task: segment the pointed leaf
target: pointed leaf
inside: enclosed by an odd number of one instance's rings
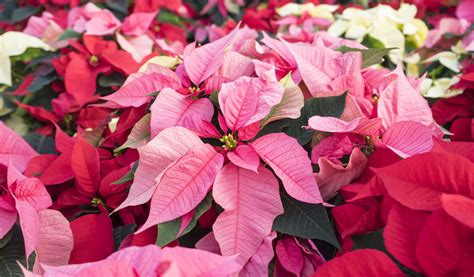
[[[25,261],[25,252],[24,247],[23,240],[20,227],[16,225],[11,231],[11,239],[5,246],[0,248],[0,275],[2,276],[11,277],[22,276],[22,272],[17,262],[18,261]]]
[[[303,268],[304,262],[303,255],[299,247],[296,243],[293,238],[289,237],[284,237],[277,242],[275,250],[279,260],[281,264],[287,271],[299,276],[301,271]]]
[[[234,164],[242,168],[248,169],[257,172],[257,169],[260,163],[260,159],[258,155],[252,147],[248,145],[239,145],[234,151],[230,152],[227,153],[227,156],[230,161]]]
[[[347,93],[340,94],[342,95],[337,96],[314,98],[309,99],[305,101],[304,106],[301,111],[301,116],[297,119],[291,120],[289,128],[284,132],[291,136],[298,139],[298,142],[302,145],[308,144],[314,131],[303,128],[301,126],[307,126],[309,118],[318,115],[318,116],[333,117],[339,118],[344,112],[345,108]]]
[[[18,214],[20,224],[24,239],[26,257],[29,257],[34,250],[36,249],[38,241],[38,234],[40,222],[39,221],[39,216],[36,210],[26,201],[16,200],[16,207]]]
[[[151,98],[151,94],[159,91],[164,88],[179,89],[181,86],[181,82],[178,76],[172,70],[156,64],[149,64],[146,70],[143,72],[134,73],[129,76],[122,87],[113,94],[102,98],[103,99],[114,103],[121,107],[139,107],[148,102]]]
[[[243,266],[254,255],[262,243],[264,238],[270,233],[273,221],[283,210],[279,196],[279,189],[277,180],[270,171],[262,166],[258,170],[258,174],[252,171],[238,167],[232,164],[228,164],[218,173],[213,189],[213,196],[215,201],[224,208],[224,212],[218,216],[213,226],[214,235],[220,246],[221,251],[223,255],[228,256],[239,254],[237,261]]]
[[[350,276],[357,272],[361,276],[405,276],[391,259],[384,253],[380,251],[371,249],[364,249],[350,252],[343,255],[332,260],[318,268],[313,277],[346,276]]]
[[[144,145],[149,141],[151,137],[150,130],[150,126],[151,114],[147,114],[137,122],[132,129],[128,137],[126,142],[118,148],[113,151],[117,152],[127,148],[137,148]]]
[[[213,42],[194,49],[187,57],[185,55],[184,64],[187,74],[192,82],[196,85],[198,85],[212,75],[220,67],[224,60],[225,48],[231,44],[239,30],[239,25],[234,30],[227,35]]]
[[[77,141],[74,146],[72,155],[71,160],[71,167],[75,175],[76,179],[77,187],[78,191],[85,195],[94,196],[98,189],[100,182],[100,171],[99,154],[97,149],[84,139],[80,135]]]
[[[259,276],[268,276],[269,272],[268,271],[270,261],[272,260],[274,255],[273,248],[273,243],[272,243],[276,236],[276,232],[272,232],[271,234],[265,237],[262,243],[250,260],[246,264],[239,274],[239,276],[245,277],[247,276],[249,277],[258,275]]]
[[[405,206],[417,210],[423,210],[432,211],[442,207],[440,198],[443,193],[463,195],[472,199],[474,198],[474,165],[467,159],[462,156],[444,153],[423,153],[425,154],[416,155],[383,168],[373,169],[383,182],[390,196]]]
[[[418,122],[410,121],[401,121],[393,124],[384,134],[382,138],[382,143],[403,158],[405,158],[430,151],[433,146],[433,133],[432,129]]]
[[[199,218],[211,207],[212,203],[212,197],[209,193],[200,204],[196,207],[195,212],[190,222],[189,222],[181,233],[179,232],[183,225],[181,219],[176,219],[171,221],[158,224],[158,235],[157,244],[161,247],[165,246],[171,242],[185,235],[191,231],[196,225]]]
[[[312,172],[311,162],[306,152],[298,143],[294,138],[289,137],[285,134],[281,133],[273,133],[262,137],[253,142],[252,146],[259,155],[274,171],[277,176],[281,179],[286,191],[294,198],[309,203],[322,203],[323,201],[317,185],[316,180]]]
[[[378,48],[368,49],[363,49],[351,48],[346,46],[342,46],[337,49],[336,50],[342,53],[345,53],[353,51],[357,51],[362,53],[362,68],[365,68],[370,66],[373,65],[382,63],[384,61],[383,57],[387,55],[392,50],[397,49],[395,48],[384,48],[376,49]]]
[[[223,156],[215,151],[211,145],[203,144],[190,150],[183,156],[177,160],[174,164],[164,171],[160,177],[156,180],[157,186],[152,198],[149,217],[143,226],[136,232],[138,233],[156,224],[175,219],[189,212],[197,206],[205,197],[223,163]]]
[[[35,252],[36,252],[35,268],[39,268],[39,263],[54,266],[66,265],[69,261],[70,255],[74,245],[73,236],[68,220],[58,211],[48,209],[39,212],[39,217],[40,223],[38,237],[38,244]]]
[[[474,219],[470,214],[473,209],[474,211],[474,200],[460,195],[448,194],[442,194],[441,199],[442,206],[446,213],[457,220],[470,228],[474,229]]]
[[[15,167],[22,172],[24,171],[29,160],[38,155],[21,137],[12,130],[6,126],[3,122],[0,122],[0,164],[8,165],[10,160]]]
[[[102,212],[99,214],[89,214],[78,218],[72,221],[70,224],[74,239],[74,247],[71,253],[69,263],[73,264],[76,263],[82,263],[98,261],[104,259],[108,256],[113,253],[114,249],[113,232],[112,223],[106,212]],[[47,267],[44,267],[45,271],[48,272]]]
[[[280,80],[280,84],[284,87],[284,93],[281,102],[272,108],[272,111],[268,114],[264,120],[265,124],[282,119],[287,118],[296,119],[300,117],[301,113],[301,109],[304,105],[304,97],[300,87],[295,84],[291,78],[290,73],[286,77]]]
[[[242,268],[237,262],[235,256],[227,257],[208,252],[202,250],[180,247],[167,247],[162,250],[162,261],[171,263],[176,265],[178,270],[181,274],[177,275],[173,273],[165,276],[188,276],[192,277],[203,276],[231,276]]]
[[[210,122],[214,113],[214,109],[212,104],[208,98],[202,98],[195,100],[190,97],[181,94],[169,88],[165,88],[159,93],[150,109],[151,111],[151,135],[156,136],[161,131],[167,128],[172,127],[181,126],[186,127],[186,121],[191,118],[196,119],[200,119],[204,121]]]
[[[273,225],[274,230],[287,234],[303,238],[319,239],[328,242],[337,247],[339,246],[324,206],[320,204],[317,205],[304,203],[295,200],[282,191],[281,196],[284,209],[284,214],[277,217]]]
[[[157,184],[155,180],[168,166],[185,154],[191,149],[203,144],[199,137],[192,132],[182,127],[175,127],[166,129],[144,146],[137,148],[140,156],[138,167],[134,176],[134,181],[131,187],[127,198],[116,210],[116,211],[128,206],[133,206],[142,204],[147,202],[152,196]]]

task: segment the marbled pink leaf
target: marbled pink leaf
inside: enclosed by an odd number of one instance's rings
[[[403,121],[394,123],[382,136],[382,143],[397,154],[403,158],[405,158],[430,151],[433,146],[433,132],[431,128],[426,126],[421,123],[413,121]]]
[[[175,219],[189,212],[197,206],[205,197],[213,183],[216,175],[221,168],[224,160],[222,155],[216,152],[212,146],[205,144],[193,148],[163,172],[163,174],[156,180],[157,186],[155,191],[151,200],[149,217],[143,226],[137,232],[141,232],[154,225],[171,220]]]
[[[213,195],[214,199],[225,211],[218,216],[213,226],[214,235],[219,244],[222,254],[226,256],[238,255],[237,261],[243,266],[256,252],[262,243],[264,238],[271,232],[273,221],[278,215],[283,213],[283,209],[279,194],[278,182],[271,172],[262,166],[258,169],[258,173],[238,167],[232,164],[228,164],[218,173],[213,189]]]
[[[210,122],[214,113],[214,107],[210,100],[206,98],[194,99],[179,93],[172,89],[166,88],[159,93],[150,109],[151,111],[151,133],[152,137],[156,136],[162,130],[170,127],[181,126],[186,127],[186,120],[193,118],[197,120],[200,119],[204,121]]]
[[[265,237],[262,243],[250,260],[245,264],[244,268],[240,271],[239,276],[242,277],[263,276],[268,276],[269,272],[268,273],[269,262],[273,259],[274,255],[273,248],[273,241],[277,236],[276,232],[272,232],[271,234]]]
[[[0,164],[9,165],[10,160],[17,169],[22,172],[24,171],[29,160],[38,155],[34,149],[15,132],[9,128],[2,122],[0,122]]]
[[[203,144],[199,137],[192,132],[182,127],[174,127],[164,130],[147,144],[137,149],[140,156],[138,167],[134,176],[134,181],[130,188],[127,198],[116,210],[116,211],[126,207],[139,205],[147,202],[152,196],[155,190],[157,184],[155,179],[171,164],[185,154],[190,150]]]
[[[252,146],[262,159],[273,169],[275,173],[282,181],[283,185],[290,196],[298,200],[309,203],[322,203],[323,201],[313,174],[312,169],[311,162],[306,151],[298,144],[297,140],[283,133],[272,133],[259,138],[252,143]]]

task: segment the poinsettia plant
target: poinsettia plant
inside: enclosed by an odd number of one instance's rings
[[[11,64],[4,64],[0,112],[0,275],[38,276],[253,276],[416,275],[443,276],[449,274],[472,276],[474,224],[469,212],[474,208],[472,122],[471,29],[465,28],[474,20],[462,0],[458,8],[446,7],[449,16],[439,19],[429,3],[418,7],[402,4],[358,6],[317,3],[296,4],[277,1],[256,5],[247,1],[169,2],[154,1],[81,3],[54,0],[39,9],[37,1],[4,5],[1,17],[7,32],[0,37],[0,55]],[[440,89],[441,79],[446,77],[455,92]],[[429,57],[437,49],[450,49],[457,57],[444,53]],[[5,43],[17,38],[18,48]],[[442,95],[443,100],[425,99]],[[234,19],[222,20],[226,13]],[[339,29],[341,37],[331,36]],[[449,71],[459,74],[457,81]]]

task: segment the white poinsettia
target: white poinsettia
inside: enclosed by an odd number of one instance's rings
[[[421,92],[423,96],[431,98],[449,98],[463,93],[463,89],[453,89],[452,87],[460,81],[460,77],[455,76],[451,78],[439,78],[435,80],[428,78],[424,79],[421,84]]]
[[[11,66],[10,57],[15,56],[21,55],[29,48],[39,48],[45,50],[50,50],[49,46],[41,40],[35,37],[19,32],[6,32],[0,36],[0,84],[5,84],[10,86],[12,82],[11,75]]]
[[[336,5],[328,5],[326,4],[316,5],[312,3],[300,4],[293,3],[289,3],[276,9],[277,14],[283,17],[292,15],[299,16],[305,13],[309,14],[311,17],[324,18],[329,20],[334,21],[333,13],[337,10],[338,6]]]
[[[393,47],[398,49],[391,51],[389,57],[394,62],[398,62],[403,56],[405,49],[405,45],[407,41],[411,43],[418,48],[422,46],[426,38],[428,31],[426,24],[415,17],[417,10],[416,6],[408,4],[402,4],[399,10],[395,10],[391,7],[386,5],[379,5],[373,8],[364,10],[353,8],[346,8],[335,22],[329,27],[328,32],[334,36],[343,37],[356,40],[362,42],[367,35],[381,42],[386,48]]]

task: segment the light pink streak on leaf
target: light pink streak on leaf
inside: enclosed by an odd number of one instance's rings
[[[177,89],[181,88],[181,82],[178,76],[174,72],[167,68],[156,64],[149,64],[144,72],[132,73],[127,79],[124,84],[119,90],[112,94],[101,98],[114,103],[122,107],[138,107],[148,102],[151,98],[151,94],[159,91],[165,88]]]
[[[227,156],[230,161],[234,164],[242,168],[246,169],[251,170],[257,173],[257,167],[258,169],[260,163],[260,159],[258,155],[252,147],[248,145],[239,145],[235,150],[227,153]]]
[[[121,31],[126,35],[139,36],[145,34],[156,16],[157,12],[149,13],[144,13],[136,12],[138,13],[133,13],[125,18],[121,27]]]
[[[222,256],[201,250],[181,247],[167,247],[162,250],[162,262],[166,261],[175,263],[183,275],[182,276],[192,277],[197,276],[231,276],[236,273],[241,269],[241,265],[236,260],[236,256]],[[164,275],[167,276],[177,276],[175,275]]]
[[[219,245],[215,237],[213,232],[211,230],[211,232],[207,234],[198,241],[195,246],[198,249],[221,255],[221,253]]]
[[[410,121],[395,122],[383,135],[382,139],[382,143],[386,145],[390,149],[403,158],[405,158],[430,151],[433,146],[433,132],[431,128],[417,122]]]
[[[172,89],[164,88],[158,95],[155,101],[151,107],[151,131],[152,137],[156,136],[162,130],[170,127],[181,126],[185,127],[185,122],[187,119],[194,118],[203,120],[209,122],[212,120],[214,109],[212,102],[206,98],[201,98],[196,100],[181,94]]]
[[[284,237],[277,242],[276,247],[276,253],[281,264],[287,271],[299,276],[303,268],[304,263],[303,254],[299,247],[291,237]]]
[[[472,211],[474,211],[474,200],[467,197],[461,195],[451,194],[441,194],[441,203],[443,208],[446,213],[461,223],[473,229],[474,229],[474,218],[472,215]]]
[[[178,231],[177,237],[181,235],[181,234],[186,228],[192,220],[195,214],[195,210],[191,210],[191,211],[187,213],[181,217],[181,223],[180,228]]]
[[[252,257],[246,264],[239,274],[240,277],[244,277],[249,276],[247,277],[258,276],[268,276],[268,270],[269,264],[272,259],[274,255],[272,242],[276,237],[276,232],[272,232],[270,235],[266,236],[257,251]]]
[[[140,156],[138,167],[134,176],[134,181],[131,187],[127,198],[115,211],[119,210],[128,206],[134,206],[146,203],[152,196],[155,190],[157,184],[155,179],[171,164],[185,154],[190,150],[203,144],[197,135],[190,131],[182,127],[175,127],[166,129],[144,146],[137,148]]]
[[[30,205],[27,201],[16,200],[16,208],[18,213],[20,224],[24,239],[26,257],[29,257],[32,252],[36,249],[38,241],[38,234],[40,222],[39,221],[39,216],[37,212],[34,207]]]
[[[350,184],[351,181],[360,176],[364,169],[367,163],[367,159],[359,148],[354,148],[350,156],[347,166],[336,164],[323,157],[319,158],[318,163],[320,170],[315,176],[324,200],[328,200],[335,196],[337,192],[342,186]]]
[[[2,122],[0,122],[0,164],[8,165],[10,160],[17,169],[22,172],[24,171],[29,160],[38,155],[34,149],[15,132],[9,128]]]
[[[12,211],[4,209],[0,207],[0,239],[1,239],[8,233],[15,223],[17,218],[17,214],[16,211]],[[2,203],[3,199],[0,199],[0,203],[3,206],[4,203]]]
[[[132,57],[135,61],[139,63],[147,56],[152,53],[153,41],[151,38],[146,35],[142,35],[134,37],[129,38],[123,37],[120,33],[116,33],[117,41],[121,48],[127,52],[132,55]]]
[[[44,185],[39,179],[35,178],[27,178],[29,179],[21,180],[17,181],[16,188],[14,192],[16,198],[19,200],[28,202],[34,209],[38,211],[38,210],[45,209],[52,205],[51,197]]]
[[[189,212],[197,206],[205,197],[213,183],[216,175],[223,165],[223,156],[215,151],[213,147],[207,144],[204,144],[193,148],[180,158],[171,166],[163,172],[163,174],[159,180],[157,178],[157,186],[155,191],[151,200],[149,217],[143,226],[136,232],[139,233],[154,225],[171,220],[175,219]]]
[[[223,84],[218,96],[219,104],[225,118],[227,126],[233,131],[236,131],[245,126],[247,123],[257,110],[258,100],[258,94],[257,89],[254,83],[254,78],[242,77],[233,82]]]
[[[225,48],[231,44],[239,30],[239,25],[234,30],[224,37],[211,43],[205,45],[194,49],[187,55],[185,55],[184,62],[184,66],[188,75],[190,80],[196,85],[198,85],[217,71],[224,61]]]
[[[321,93],[334,90],[329,86],[331,82],[338,77],[346,75],[354,76],[356,78],[360,77],[362,58],[360,53],[352,52],[344,54],[330,49],[321,45],[314,45],[299,43],[284,43],[293,56],[301,73],[302,77],[312,96],[322,96]],[[344,89],[349,89],[349,87]]]
[[[309,203],[322,203],[323,201],[312,171],[311,161],[308,156],[305,150],[300,146],[296,140],[283,133],[274,133],[263,136],[252,143],[252,146],[262,159],[273,169],[275,173],[282,181],[283,185],[290,196],[298,200]]]
[[[12,161],[10,161],[7,165],[7,183],[8,189],[11,189],[12,188],[12,184],[16,183],[14,182],[24,181],[27,179],[14,165]]]
[[[213,226],[214,235],[219,244],[222,254],[226,256],[230,256],[238,254],[237,261],[243,266],[256,252],[262,243],[265,236],[271,233],[273,221],[278,215],[283,213],[283,209],[279,193],[278,182],[271,171],[261,166],[258,170],[258,174],[252,171],[238,167],[232,164],[228,164],[218,173],[213,189],[213,194],[214,200],[225,210],[217,218]]]
[[[340,133],[351,132],[355,130],[358,126],[361,118],[357,118],[349,122],[344,121],[340,119],[333,117],[329,117],[313,116],[308,120],[308,124],[311,129],[321,131],[335,133]]]
[[[40,223],[38,235],[38,244],[36,250],[36,256],[34,272],[39,273],[43,273],[39,263],[54,266],[59,266],[68,264],[69,258],[74,245],[73,236],[68,220],[58,211],[49,209],[39,211],[39,221]]]
[[[391,75],[396,75],[396,77],[380,94],[377,111],[378,117],[383,119],[382,124],[384,128],[388,128],[396,122],[405,121],[417,121],[429,127],[434,122],[433,120],[432,113],[427,101],[422,96],[409,82],[406,76],[404,75],[401,63],[393,73],[392,71]]]
[[[124,262],[129,263],[140,276],[155,276],[155,271],[161,261],[161,249],[155,245],[148,245],[143,247],[131,246],[120,250],[114,253],[104,260],[95,262],[77,264],[73,264],[61,266],[56,266],[42,265],[45,271],[45,277],[50,276],[73,276],[88,268],[96,267],[108,262]]]
[[[227,78],[232,81],[242,76],[250,76],[254,71],[254,66],[250,58],[239,53],[234,51],[229,51],[224,54],[224,61],[222,65],[216,73],[217,76],[221,76]]]

